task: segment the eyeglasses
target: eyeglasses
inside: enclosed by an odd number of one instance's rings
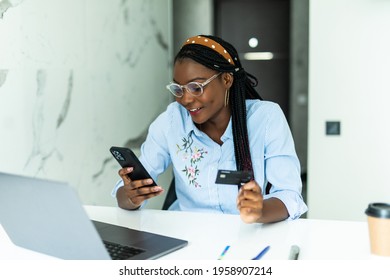
[[[195,82],[191,82],[186,85],[181,85],[172,82],[168,85],[166,87],[174,96],[179,98],[183,97],[184,93],[184,89],[193,96],[197,97],[203,94],[204,90],[204,87],[212,81],[221,74],[223,73],[221,72],[214,75],[203,83]]]

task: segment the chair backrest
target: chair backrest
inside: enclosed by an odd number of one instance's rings
[[[173,177],[169,187],[168,190],[168,192],[164,201],[162,208],[162,210],[168,210],[168,209],[173,202],[177,199],[175,187],[175,178]]]

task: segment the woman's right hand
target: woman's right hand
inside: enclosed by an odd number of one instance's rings
[[[123,168],[118,171],[119,176],[121,177],[125,185],[119,188],[116,195],[119,207],[125,209],[133,210],[134,209],[138,209],[141,205],[144,200],[160,195],[165,190],[160,186],[149,186],[154,182],[151,178],[139,180],[132,181],[127,174],[131,173],[133,170],[132,166],[128,168]]]

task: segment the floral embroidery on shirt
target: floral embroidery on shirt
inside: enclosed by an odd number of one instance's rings
[[[196,187],[202,187],[197,181],[197,177],[200,172],[197,165],[204,157],[203,155],[208,153],[203,149],[205,148],[192,147],[193,143],[193,140],[190,134],[187,138],[182,139],[183,144],[181,146],[177,144],[177,154],[182,153],[182,157],[183,161],[189,161],[189,163],[185,165],[184,169],[182,170],[186,175],[189,181],[189,185],[193,185]]]

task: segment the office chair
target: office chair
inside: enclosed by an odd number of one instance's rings
[[[162,210],[168,210],[168,209],[173,202],[177,199],[175,187],[175,178],[173,177],[169,187],[168,190],[168,192],[164,201],[162,208]]]

